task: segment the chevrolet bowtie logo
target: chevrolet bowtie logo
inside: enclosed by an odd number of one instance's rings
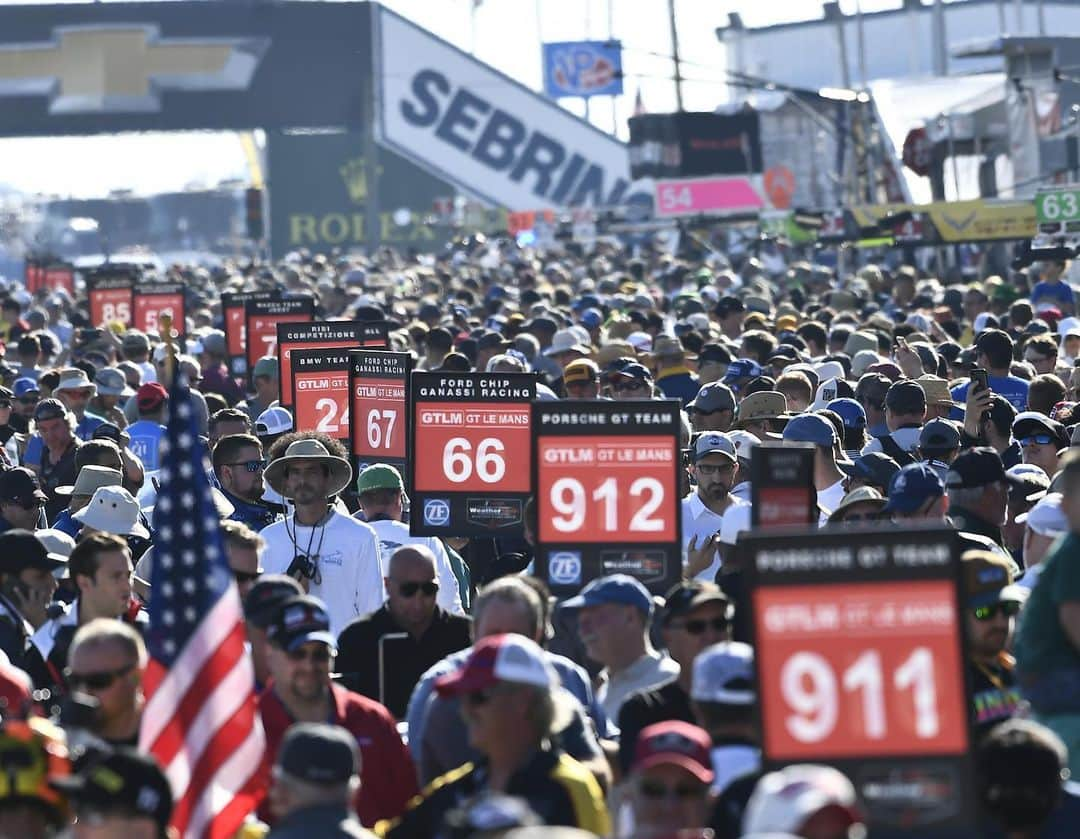
[[[37,95],[50,97],[49,112],[55,114],[106,112],[151,112],[160,110],[162,91],[226,91],[247,89],[270,40],[266,38],[161,38],[157,26],[138,24],[55,27],[52,42],[0,45],[0,97]]]

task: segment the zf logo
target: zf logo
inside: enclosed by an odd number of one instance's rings
[[[429,526],[441,527],[448,525],[450,518],[450,507],[447,501],[443,499],[427,499],[424,504],[423,513],[424,523]]]
[[[556,585],[573,585],[580,584],[582,575],[581,553],[577,552],[564,551],[551,554],[549,558],[549,581]]]

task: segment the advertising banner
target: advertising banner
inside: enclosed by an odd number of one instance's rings
[[[437,251],[452,237],[451,219],[437,216],[434,209],[440,200],[452,203],[456,188],[391,150],[379,148],[374,167],[366,165],[364,133],[357,131],[304,133],[268,132],[267,155],[272,191],[270,206],[270,243],[275,256],[305,247],[315,252],[328,252],[336,248],[367,247],[376,242],[406,250]],[[368,230],[367,206],[374,200],[378,213],[377,230]]]
[[[346,443],[349,436],[349,358],[347,350],[331,348],[294,348],[290,354],[288,362],[291,369],[290,383],[296,431],[317,431]]]
[[[382,145],[410,159],[474,197],[511,211],[553,209],[581,205],[607,206],[621,203],[630,191],[628,147],[555,103],[383,7],[377,16],[377,137]]]
[[[245,303],[246,337],[246,356],[249,371],[262,356],[277,356],[277,324],[282,323],[299,323],[310,322],[314,316],[314,300],[309,297],[297,297],[272,300],[252,300]]]
[[[405,478],[407,458],[407,442],[409,434],[408,385],[413,361],[411,354],[365,349],[349,352],[350,433],[349,438],[355,473],[371,463],[385,463],[395,466]]]
[[[296,323],[292,322],[283,322],[276,325],[277,354],[279,362],[279,372],[281,404],[286,407],[292,406],[292,395],[291,366],[289,362],[290,352],[295,349],[349,349],[365,347],[384,349],[388,348],[388,324],[380,322],[338,321]]]
[[[542,48],[545,93],[552,98],[569,97],[588,97],[600,95],[621,95],[623,91],[623,79],[621,59],[621,42],[614,40],[602,41],[581,41],[545,43]]]
[[[529,374],[417,372],[410,379],[412,421],[409,470],[412,493],[410,532],[414,535],[453,535],[468,536],[515,535],[523,532],[524,506],[530,491],[530,404],[535,397],[535,378]]]
[[[764,764],[768,769],[791,763],[826,763],[836,766],[852,780],[871,817],[867,820],[883,835],[925,835],[973,823],[973,794],[959,565],[955,531],[942,528],[901,532],[884,529],[867,534],[812,530],[782,535],[751,533],[742,539],[753,611],[753,637]]]
[[[532,487],[537,513],[536,573],[559,596],[569,596],[593,579],[617,573],[633,575],[654,592],[664,592],[682,578],[679,473],[681,466],[679,405],[677,401],[608,402],[584,401],[537,402],[532,405]]]
[[[86,282],[91,322],[96,327],[104,323],[120,322],[127,326],[132,325],[132,307],[135,283],[137,278],[135,272],[125,269],[115,269],[103,268],[86,275]]]
[[[185,310],[184,285],[177,283],[141,285],[134,290],[134,328],[149,333],[158,333],[159,316],[168,314],[172,319],[172,327],[182,339],[185,334]]]
[[[222,297],[222,307],[230,371],[235,376],[243,376],[247,373],[246,302],[258,300],[281,300],[281,292],[266,290],[245,292],[223,292]]]
[[[685,178],[724,175],[750,175],[763,173],[760,124],[757,112],[730,114],[685,111],[680,113],[648,114],[631,117],[629,121],[630,139],[629,148],[632,176],[636,178]]]

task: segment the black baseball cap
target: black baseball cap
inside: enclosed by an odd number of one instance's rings
[[[999,482],[1006,482],[1010,484],[1019,484],[1023,481],[1016,476],[1007,474],[1000,456],[992,447],[975,447],[961,451],[949,468],[945,482],[947,488],[976,488]]]
[[[48,498],[40,489],[37,478],[33,472],[24,467],[14,467],[0,472],[0,501],[25,501],[33,498],[44,502]]]
[[[501,333],[492,331],[485,333],[476,339],[476,346],[477,350],[484,350],[498,348],[506,348],[512,346],[512,342],[505,338]]]
[[[714,309],[714,312],[718,318],[724,318],[735,313],[741,313],[746,311],[746,306],[742,300],[732,296],[724,296],[718,301]]]
[[[115,813],[153,819],[162,832],[167,828],[173,809],[173,798],[169,783],[162,770],[153,758],[130,747],[120,747],[90,759],[79,767],[77,774],[50,781],[52,785],[74,801],[76,811],[83,807],[107,813]]]
[[[859,479],[878,487],[887,488],[896,472],[900,469],[899,464],[892,458],[881,452],[872,452],[857,457],[849,463],[838,463],[838,467],[848,476]]]
[[[711,603],[718,603],[725,607],[727,618],[732,619],[734,607],[724,592],[714,583],[690,580],[674,585],[665,595],[665,606],[663,614],[663,623],[667,624],[673,619],[685,616],[700,606]]]
[[[308,642],[323,642],[332,649],[336,649],[336,638],[330,631],[330,620],[325,604],[319,598],[308,595],[298,595],[281,602],[267,628],[268,641],[289,652]]]
[[[885,406],[897,414],[911,414],[920,413],[926,410],[926,397],[925,392],[919,384],[912,380],[901,380],[891,385],[885,395]]]
[[[54,398],[49,398],[40,401],[35,408],[34,415],[35,422],[40,422],[55,419],[63,418],[67,416],[67,410],[61,401]]]
[[[989,329],[979,334],[974,343],[975,351],[993,355],[1012,355],[1014,343],[1011,337],[1005,332],[999,329]]]
[[[712,343],[703,345],[698,354],[698,361],[699,365],[706,362],[726,364],[730,364],[732,360],[731,352],[721,344]]]
[[[343,727],[319,723],[297,723],[289,728],[278,751],[276,764],[283,772],[296,779],[315,784],[335,786],[345,784],[357,773],[357,757],[355,739]]]
[[[960,429],[957,424],[947,419],[935,418],[924,425],[919,438],[919,446],[922,450],[939,451],[945,451],[959,448],[961,441]]]
[[[0,573],[17,574],[28,567],[50,571],[66,566],[67,560],[65,556],[48,552],[44,544],[29,530],[14,528],[0,534]]]
[[[245,620],[257,627],[265,629],[269,626],[281,604],[295,596],[304,594],[300,583],[292,577],[282,574],[266,574],[261,576],[248,592],[243,604]]]

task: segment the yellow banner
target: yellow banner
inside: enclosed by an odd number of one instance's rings
[[[906,210],[927,216],[938,232],[943,243],[952,243],[1033,238],[1036,234],[1035,208],[1033,201],[976,199],[956,202],[937,202],[925,205],[889,204],[855,207],[852,211],[859,225],[863,227],[874,225],[885,216]]]

